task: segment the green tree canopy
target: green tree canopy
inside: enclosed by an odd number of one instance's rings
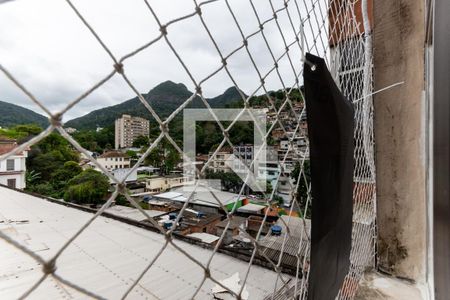
[[[142,136],[138,136],[133,142],[132,146],[135,147],[139,148],[142,147],[148,147],[149,145],[149,137],[148,137],[141,135]]]
[[[82,172],[82,169],[77,162],[73,161],[68,161],[64,163],[62,168],[58,169],[52,173],[51,178],[52,176],[51,182],[54,190],[55,196],[60,197],[64,196],[64,191],[67,185],[70,180],[78,175]]]
[[[64,196],[64,200],[69,202],[73,202],[79,204],[99,204],[104,202],[105,198],[108,194],[108,190],[110,185],[107,177],[101,173],[92,169],[89,169],[82,172],[68,182]]]
[[[111,149],[114,142],[114,126],[110,126],[104,128],[99,131],[93,130],[81,130],[74,133],[73,134],[74,139],[83,147],[88,150],[93,152],[97,152],[101,153],[105,149]]]
[[[60,135],[56,133],[52,133],[41,141],[36,145],[32,147],[27,160],[27,167],[30,171],[33,170],[41,175],[39,183],[43,183],[52,179],[52,174],[56,171],[63,168],[65,163],[69,161],[79,162],[78,155],[72,148],[68,142]]]
[[[15,139],[17,140],[19,144],[24,142],[32,137],[37,135],[42,132],[42,128],[35,124],[25,124],[21,125],[17,125],[10,128],[0,128],[0,137],[8,138],[11,139]]]
[[[308,189],[309,187],[307,183],[309,183],[311,178],[310,167],[310,161],[306,159],[303,166],[304,172],[301,176],[297,191],[297,200],[300,206],[300,210],[302,215],[304,213],[307,201],[308,195]],[[293,171],[291,172],[291,176],[294,180],[294,185],[296,185],[301,170],[299,161],[295,166]],[[312,205],[310,200],[308,206],[307,213],[305,217],[310,218],[311,214]],[[306,182],[304,181],[306,177]]]
[[[158,145],[149,153],[145,160],[145,164],[160,168],[161,172],[168,173],[173,170],[176,166],[181,160],[180,155],[173,145],[165,139],[162,139]],[[144,148],[142,151],[145,152]]]

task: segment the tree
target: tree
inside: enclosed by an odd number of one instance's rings
[[[64,195],[64,200],[69,202],[73,202],[79,204],[99,204],[104,202],[107,195],[110,185],[109,181],[107,177],[101,173],[92,169],[87,169],[69,181],[66,188]]]
[[[159,149],[157,148],[159,147],[154,147],[156,148],[153,148],[145,159],[145,164],[150,165],[154,167],[160,167],[160,166],[162,162],[162,157]],[[144,150],[143,152],[145,152]]]
[[[59,169],[52,173],[52,177],[51,184],[52,184],[55,196],[62,197],[64,193],[66,186],[70,180],[78,175],[82,172],[82,169],[77,162],[73,161],[69,161],[64,163],[63,167]]]
[[[308,188],[309,188],[308,184],[311,180],[310,165],[310,160],[305,160],[303,167],[304,172],[300,178],[300,182],[298,186],[297,193],[297,200],[299,204],[299,208],[302,214],[303,214],[305,210],[308,197]],[[293,171],[291,172],[291,176],[294,180],[294,184],[296,185],[301,170],[299,161],[295,166]],[[311,215],[311,210],[312,208],[311,201],[309,201],[306,216],[308,219]],[[306,183],[305,181],[306,178]]]
[[[110,126],[104,128],[99,131],[93,130],[81,130],[74,133],[72,135],[74,138],[81,146],[90,151],[102,153],[104,149],[112,149],[112,144],[114,144],[114,126]]]
[[[52,133],[41,141],[36,145],[32,147],[27,160],[27,169],[40,174],[40,179],[37,183],[44,183],[52,180],[52,174],[65,166],[63,165],[68,161],[78,162],[79,158],[77,153],[72,148],[68,142],[64,138],[58,134]]]
[[[34,184],[41,178],[40,173],[37,172],[33,170],[27,170],[25,176],[26,181],[26,185],[29,186]]]
[[[243,182],[242,180],[236,173],[232,172],[213,172],[207,169],[206,174],[206,178],[209,179],[220,179],[221,181],[222,188],[225,190],[233,192],[238,192],[242,188]]]
[[[138,136],[133,142],[132,146],[137,148],[144,147],[148,147],[149,145],[149,138],[146,136],[140,135],[142,136]]]
[[[11,139],[16,139],[18,142],[20,144],[28,140],[42,132],[42,128],[37,125],[33,124],[25,124],[21,125],[17,125],[13,127],[9,128],[0,128],[0,137],[5,137]]]
[[[12,130],[16,130],[15,131],[27,134],[29,136],[35,136],[41,133],[42,132],[42,128],[39,126],[35,124],[20,124],[22,125],[17,125],[12,128]]]
[[[137,152],[132,150],[128,150],[127,152],[126,150],[126,154],[132,159],[136,159],[138,158],[137,153]]]
[[[53,193],[54,191],[52,185],[49,183],[41,183],[32,186],[28,189],[32,192],[42,195],[47,195],[45,196],[53,197]]]
[[[271,181],[267,180],[266,183],[266,189],[265,193],[269,198],[270,196],[271,195],[273,191],[273,187]]]
[[[176,149],[175,150],[172,146],[165,154],[164,159],[164,163],[163,167],[164,167],[166,173],[168,173],[175,168],[180,160],[180,156]]]
[[[284,199],[280,196],[276,194],[274,194],[273,201],[277,203],[280,207],[281,206],[284,204]]]
[[[163,138],[160,142],[149,154],[145,159],[145,164],[160,168],[161,173],[168,173],[174,169],[181,160],[180,155],[173,145]],[[144,147],[140,152],[145,152],[146,150]]]

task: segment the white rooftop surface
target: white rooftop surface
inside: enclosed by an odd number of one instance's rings
[[[143,221],[147,219],[145,215],[137,209],[132,207],[123,206],[117,205],[115,205],[105,210],[108,213],[118,216],[138,221]],[[167,212],[160,211],[154,210],[144,210],[151,218],[166,214]]]
[[[189,237],[200,240],[201,241],[209,244],[215,242],[219,240],[219,237],[215,235],[201,232],[199,233],[193,233],[186,235]]]
[[[195,194],[190,201],[189,203],[215,207],[220,207],[220,206],[216,199],[212,193],[213,193],[222,204],[225,205],[236,202],[238,198],[238,194],[222,191],[215,189],[198,186],[195,190]],[[186,202],[188,198],[191,194],[194,189],[194,186],[184,186],[182,187],[175,188],[170,191],[161,194],[153,195],[158,198],[181,202]],[[243,199],[246,197],[241,195],[238,199]]]
[[[266,206],[250,203],[247,204],[238,208],[238,212],[258,212],[264,209],[265,207]]]
[[[127,289],[152,260],[165,243],[165,236],[104,217],[99,217],[58,257],[56,274],[102,297],[109,299],[120,299]],[[0,186],[0,230],[8,236],[47,260],[52,257],[77,230],[91,218],[93,214],[47,201],[39,198],[5,188]],[[203,278],[204,271],[182,253],[169,245],[129,295],[127,299],[190,299]],[[34,284],[42,275],[41,267],[35,260],[0,238],[0,299],[16,299]],[[262,299],[273,291],[277,276],[275,272],[253,265],[246,286],[249,293],[249,299]],[[57,281],[50,276],[30,295],[28,299],[87,299],[85,295]],[[218,280],[223,280],[239,272],[240,279],[244,278],[247,267],[247,263],[222,254],[216,253],[210,267],[212,277]],[[174,242],[204,265],[213,252],[191,244],[175,240]],[[195,299],[213,299],[211,290],[216,284],[207,279]]]

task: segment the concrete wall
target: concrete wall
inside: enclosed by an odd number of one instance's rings
[[[424,23],[425,0],[376,0],[374,4],[374,69],[375,91],[400,81],[405,81],[403,85],[378,94],[374,96],[377,182],[378,228],[379,232],[378,247],[378,256],[379,268],[394,275],[420,281],[425,281],[426,235],[425,128],[424,116],[426,107],[422,95],[424,87],[424,42],[425,38]]]

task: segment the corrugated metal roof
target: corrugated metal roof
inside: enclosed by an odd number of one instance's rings
[[[164,245],[166,239],[162,235],[100,216],[66,249],[57,261],[57,274],[90,291],[109,299],[119,299],[128,287]],[[67,207],[9,189],[0,186],[0,230],[46,259],[50,259],[80,227],[92,217],[90,213]],[[168,247],[129,295],[129,299],[189,299],[203,278],[204,272],[201,268],[172,246]],[[34,284],[42,276],[41,268],[36,261],[4,241],[0,239],[0,299],[15,299]],[[246,287],[249,292],[249,299],[262,299],[273,291],[276,278],[275,272],[253,265]],[[212,276],[221,281],[237,272],[242,279],[245,275],[247,263],[219,253],[213,259],[210,267]],[[78,292],[49,277],[30,295],[32,299],[86,298]],[[213,251],[180,241],[174,240],[176,244],[202,263],[206,263]],[[216,285],[207,279],[196,298],[201,299],[212,299],[211,289]]]
[[[297,256],[302,257],[307,253],[309,245],[308,239],[310,235],[310,220],[291,216],[281,216],[275,225],[279,225],[282,229],[281,235],[274,235],[270,232],[259,241],[262,248],[262,252],[266,255],[273,261],[277,263],[280,258],[281,253],[281,261],[283,265],[295,267],[298,261]],[[301,247],[299,252],[300,245]]]
[[[155,195],[154,196],[159,198],[166,199],[171,199],[176,198],[182,196],[182,194],[177,192],[166,192],[164,193],[163,193]]]

